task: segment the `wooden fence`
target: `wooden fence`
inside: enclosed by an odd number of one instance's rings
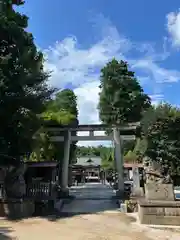
[[[46,182],[38,182],[34,183],[31,183],[27,184],[26,189],[26,195],[24,197],[28,199],[39,200],[49,200],[54,198],[55,196],[55,191],[53,191],[53,187],[52,183]],[[0,199],[3,199],[5,197],[4,184],[2,183],[0,183]]]
[[[47,198],[47,200],[53,197],[52,195],[53,195],[52,189],[52,185],[51,183],[43,182],[39,182],[35,183],[32,183],[27,185],[26,192],[26,196],[27,198],[36,199],[42,199],[46,200]]]

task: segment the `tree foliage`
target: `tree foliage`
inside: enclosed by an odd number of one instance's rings
[[[113,170],[115,166],[114,159],[114,154],[111,150],[111,152],[105,152],[101,155],[102,161],[102,167],[107,170]]]
[[[91,146],[85,147],[87,146],[77,146],[76,153],[77,157],[95,156],[100,157],[101,157],[102,161],[102,167],[106,169],[114,169],[114,151],[113,147],[110,146],[108,147],[100,145],[95,147]],[[123,146],[124,160],[126,162],[133,162],[137,160],[139,161],[138,156],[133,151],[135,144],[135,142],[133,141],[125,141]],[[130,155],[131,151],[132,153],[130,157]]]
[[[152,121],[147,123],[145,119],[149,118],[144,118],[144,126],[145,131],[144,134],[147,140],[147,148],[145,154],[155,161],[161,163],[165,173],[169,173],[173,176],[180,174],[180,109],[174,107],[169,104],[165,103],[160,103],[157,107],[153,107],[151,110]]]
[[[57,93],[55,97],[55,101],[53,100],[49,102],[48,106],[48,110],[55,112],[59,112],[61,109],[62,113],[64,110],[67,114],[68,113],[77,118],[78,114],[77,103],[77,98],[73,91],[69,89],[65,89]]]
[[[93,157],[93,156],[97,157],[101,157],[102,161],[102,167],[106,169],[110,169],[114,168],[114,155],[113,157],[114,151],[112,147],[108,147],[100,145],[96,147],[92,146],[84,147],[86,146],[78,146],[76,150],[76,153],[77,157],[86,157],[88,156]]]
[[[77,126],[78,125],[78,121],[77,119],[78,115],[78,111],[77,106],[76,97],[73,91],[68,89],[66,89],[57,93],[54,99],[49,101],[47,104],[45,113],[44,111],[41,116],[44,121],[48,123],[52,123],[61,127],[69,125]],[[64,143],[62,142],[57,142],[52,143],[50,140],[50,137],[48,133],[45,128],[41,128],[36,134],[36,139],[34,143],[34,150],[32,154],[31,155],[31,159],[40,161],[45,160],[52,160],[54,159],[60,161],[63,159],[64,151]],[[70,158],[71,160],[75,158],[74,156],[76,147],[76,142],[75,142],[71,144],[71,154]],[[65,136],[63,132],[60,132],[61,136]],[[72,135],[74,134],[75,135],[77,133],[72,133]]]
[[[90,155],[91,156],[101,156],[102,153],[107,152],[111,152],[109,151],[113,152],[113,148],[110,146],[108,147],[100,145],[98,146],[78,146],[76,152],[77,156],[82,157]],[[133,151],[135,145],[135,141],[125,141],[123,145],[123,151],[125,155],[128,151]]]
[[[163,103],[163,102],[155,106],[151,106],[146,112],[145,111],[141,120],[141,126],[143,135],[146,136],[148,133],[148,127],[154,124],[157,120],[157,119],[176,118],[176,116],[180,116],[180,111],[177,107],[173,107],[172,105],[168,103]]]
[[[105,149],[108,149],[109,151],[110,148],[105,147],[101,145],[100,145],[96,147],[92,146],[78,146],[76,152],[77,157],[95,156],[101,156],[101,153],[107,150]]]
[[[126,155],[124,157],[124,162],[129,163],[131,163],[138,162],[139,158],[138,160],[138,155],[134,152],[130,150],[131,151],[128,151]]]
[[[3,10],[0,16],[0,97],[0,114],[1,118],[0,133],[0,152],[17,158],[31,151],[32,136],[39,127],[39,120],[38,116],[44,109],[45,103],[50,97],[53,92],[53,89],[48,88],[47,81],[49,74],[43,70],[43,65],[44,61],[42,52],[38,51],[34,43],[32,34],[26,31],[28,24],[28,19],[26,16],[16,12],[12,6],[12,4],[19,5],[23,3],[23,1],[13,0],[15,1],[4,1]]]
[[[134,72],[128,70],[128,64],[123,61],[118,62],[118,61],[114,59],[106,65],[101,71],[100,86],[100,91],[99,112],[100,118],[103,123],[111,125],[123,123],[137,122],[141,120],[142,114],[146,109],[150,107],[150,98],[144,93],[142,88],[136,78]]]
[[[145,137],[140,137],[136,139],[136,143],[134,148],[133,151],[134,155],[135,153],[137,160],[138,158],[138,162],[142,162],[143,160],[143,156],[144,158],[147,147],[147,143],[148,145],[147,140]]]

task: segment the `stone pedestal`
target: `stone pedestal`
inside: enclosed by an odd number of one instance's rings
[[[140,200],[138,204],[138,210],[140,223],[144,224],[157,225],[180,225],[180,202],[176,201],[160,201],[152,200],[154,201]]]
[[[137,188],[134,192],[134,188],[132,191],[130,196],[133,198],[138,199],[144,197],[144,190],[141,186],[138,190]]]
[[[164,184],[152,183],[149,183],[145,184],[145,198],[148,200],[154,200],[171,201],[175,201],[174,191],[173,188],[173,184]]]
[[[153,182],[151,183],[147,183],[145,186],[145,199],[143,199],[139,200],[138,205],[138,210],[140,223],[144,224],[163,225],[180,225],[180,201],[175,201],[175,198],[172,184],[162,184]]]

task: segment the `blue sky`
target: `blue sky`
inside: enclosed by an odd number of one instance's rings
[[[98,98],[99,70],[110,60],[114,57],[128,61],[130,67],[135,73],[146,93],[150,95],[154,104],[159,101],[164,100],[176,105],[180,104],[179,96],[180,84],[180,56],[179,52],[180,42],[180,14],[179,10],[180,4],[179,0],[167,1],[160,1],[154,0],[148,1],[140,0],[122,1],[116,0],[112,1],[98,0],[80,0],[76,1],[68,0],[56,0],[52,1],[42,0],[29,0],[19,10],[29,16],[29,24],[28,31],[32,32],[35,38],[36,45],[44,51],[47,59],[45,67],[53,71],[50,83],[56,87],[63,88],[72,86],[78,98],[78,104],[80,112],[79,116],[81,123],[98,123],[98,114],[96,109]]]

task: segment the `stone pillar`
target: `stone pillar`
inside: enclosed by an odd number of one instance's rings
[[[69,165],[70,152],[71,138],[71,133],[72,132],[69,131],[65,132],[64,141],[64,156],[62,166],[62,178],[61,187],[63,192],[66,192],[68,189],[68,181]]]
[[[72,186],[72,166],[69,167],[68,176],[68,185],[69,187]]]
[[[98,170],[98,176],[100,180],[100,170],[101,172],[100,166]]]
[[[135,166],[135,168],[134,166],[132,170],[133,176],[133,184],[132,195],[135,196],[140,196],[142,195],[142,191],[140,187],[140,179],[139,172],[139,168]]]
[[[118,177],[118,190],[117,194],[120,196],[123,196],[124,194],[124,170],[123,163],[122,148],[122,144],[120,136],[120,131],[118,129],[114,128],[113,131],[114,144],[115,150],[115,163],[117,171]]]

